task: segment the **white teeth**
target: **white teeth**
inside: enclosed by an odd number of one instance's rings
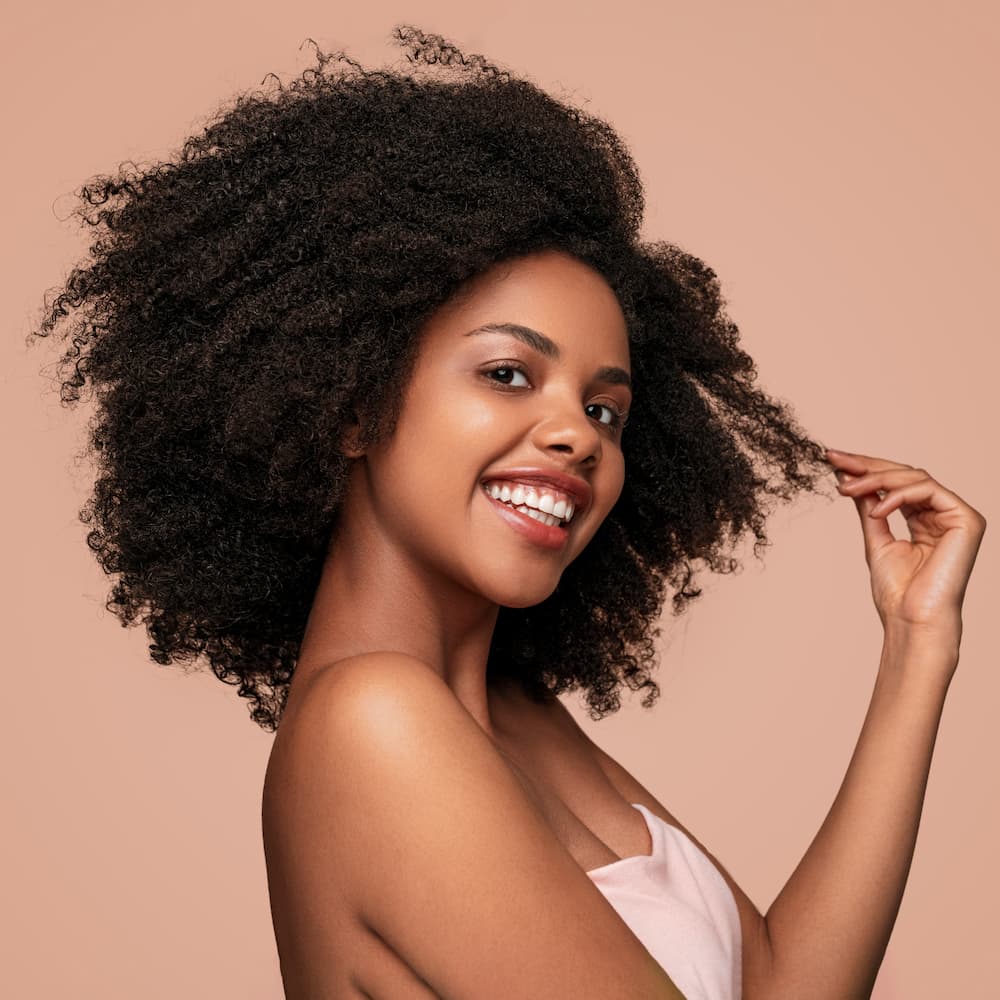
[[[550,526],[555,526],[560,523],[558,519],[539,510],[522,505],[516,509],[541,522]]]
[[[571,521],[576,506],[570,501],[565,499],[555,500],[551,494],[546,492],[541,495],[533,486],[517,483],[512,487],[507,483],[501,484],[495,482],[484,485],[487,493],[496,500],[509,504],[523,513],[527,513],[544,523],[558,524]]]

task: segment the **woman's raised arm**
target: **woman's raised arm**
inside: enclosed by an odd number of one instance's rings
[[[850,765],[835,801],[806,854],[766,914],[773,961],[770,1000],[807,997],[811,1000],[861,1000],[870,996],[899,909],[913,854],[930,764],[945,697],[957,664],[961,632],[961,604],[987,522],[978,512],[919,468],[867,456],[829,453],[839,471],[840,491],[854,498],[861,521],[873,596],[885,633],[872,699]],[[897,507],[906,520],[912,540],[895,539],[885,518]],[[830,621],[831,640],[836,641],[836,621]]]

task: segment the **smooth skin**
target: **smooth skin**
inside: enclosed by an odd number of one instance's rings
[[[286,994],[292,1000],[307,998],[641,998],[678,1000],[680,993],[586,874],[592,868],[652,849],[636,801],[693,837],[649,792],[584,734],[557,698],[539,707],[512,689],[486,688],[486,655],[499,606],[526,607],[545,599],[613,507],[625,482],[621,437],[609,424],[609,407],[628,410],[629,389],[593,380],[600,366],[630,367],[626,326],[615,295],[597,271],[552,250],[493,267],[429,321],[394,439],[362,454],[345,438],[344,449],[354,460],[349,491],[314,600],[286,708],[264,780],[263,831],[273,918]],[[941,705],[957,659],[957,610],[986,521],[920,470],[868,456],[829,456],[833,465],[853,475],[876,602],[887,631],[872,704],[843,785],[820,832],[765,918],[709,852],[736,899],[742,930],[743,996],[747,1000],[853,1000],[869,994],[895,918],[909,866]],[[554,465],[589,481],[594,501],[572,524],[564,551],[543,550],[510,528],[480,491],[480,479],[506,466]],[[869,514],[880,488],[913,524],[920,560]],[[465,336],[480,324],[515,322],[542,332],[558,344],[558,360],[502,334]],[[504,360],[526,372],[486,374]]]
[[[498,265],[476,277],[425,325],[418,362],[406,392],[401,417],[392,440],[361,454],[345,441],[345,450],[353,459],[348,492],[308,622],[293,687],[305,686],[313,670],[349,655],[378,650],[403,651],[430,665],[491,740],[500,740],[491,712],[485,678],[487,655],[500,606],[529,607],[550,597],[565,569],[585,547],[620,496],[626,476],[620,434],[609,426],[611,406],[626,413],[632,400],[628,387],[594,382],[594,373],[604,365],[631,371],[627,327],[616,295],[600,274],[565,253],[549,252]],[[499,517],[480,488],[480,480],[497,470],[526,465],[551,466],[586,479],[593,491],[591,508],[573,518],[564,550],[555,552],[526,540]],[[557,344],[561,359],[548,358],[506,333],[469,333],[486,323],[513,322],[539,331]],[[522,366],[525,372],[488,371],[502,361]]]
[[[641,802],[666,821],[681,826],[660,803],[584,735],[557,698],[541,708],[514,691],[486,688],[487,653],[500,606],[526,607],[546,599],[620,497],[625,474],[620,435],[611,418],[632,404],[629,387],[594,380],[599,367],[631,368],[626,323],[614,292],[599,273],[567,254],[549,251],[498,265],[477,276],[427,323],[394,438],[361,454],[347,434],[343,448],[354,460],[347,496],[313,603],[288,701],[271,756],[264,788],[264,835],[274,924],[287,997],[594,998],[677,998],[681,994],[585,873],[620,857],[651,852],[648,829],[630,802]],[[565,549],[552,551],[527,540],[498,516],[478,484],[496,470],[523,465],[551,466],[585,478],[593,490],[591,506],[573,519]],[[761,974],[768,957],[762,914],[727,876],[740,908],[748,981]],[[557,343],[559,358],[548,357],[506,334],[467,334],[481,325],[500,321],[531,327]],[[488,374],[503,361],[524,369]]]

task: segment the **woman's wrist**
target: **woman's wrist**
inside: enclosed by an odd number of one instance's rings
[[[959,662],[960,630],[945,634],[939,631],[902,623],[887,622],[884,629],[882,652],[879,667],[880,674],[900,674],[908,680],[919,680],[927,683],[943,685],[945,690],[950,683]]]

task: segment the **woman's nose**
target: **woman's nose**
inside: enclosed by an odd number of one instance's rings
[[[578,461],[583,461],[589,456],[600,457],[602,444],[600,433],[592,418],[588,417],[578,403],[572,412],[567,406],[551,411],[545,420],[537,425],[534,432],[535,444],[542,450],[554,447],[576,453]]]

